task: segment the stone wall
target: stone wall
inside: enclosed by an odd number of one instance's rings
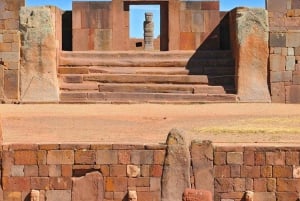
[[[299,62],[300,58],[300,20],[300,3],[296,0],[267,0],[267,9],[269,12],[270,36],[270,59],[269,63],[270,77],[270,85],[272,98],[272,102],[287,103],[300,103],[300,66]]]
[[[19,79],[20,57],[20,44],[21,46],[19,27],[19,10],[21,6],[24,6],[25,2],[24,0],[13,0],[15,1],[7,0],[2,0],[0,3],[0,65],[0,101],[7,102],[14,101],[18,101],[19,97]]]

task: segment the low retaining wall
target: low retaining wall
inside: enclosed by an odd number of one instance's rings
[[[54,201],[59,200],[67,201],[94,200],[128,200],[128,191],[135,191],[139,200],[147,201],[162,200],[168,201],[181,200],[185,190],[190,188],[204,190],[205,200],[226,201],[238,201],[243,200],[246,191],[254,191],[254,200],[264,201],[275,200],[279,201],[299,199],[300,169],[300,147],[252,146],[225,146],[215,145],[207,141],[194,141],[190,144],[185,141],[183,134],[173,129],[169,135],[166,145],[117,145],[83,144],[3,145],[1,150],[2,162],[2,189],[0,200],[10,201],[15,200],[21,201],[30,199],[30,193],[33,189],[39,192],[40,200]],[[189,190],[184,199],[195,198],[192,194],[198,192]]]

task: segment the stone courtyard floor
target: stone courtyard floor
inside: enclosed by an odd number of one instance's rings
[[[57,143],[97,143],[104,144],[108,143],[121,144],[125,143],[134,144],[150,144],[165,143],[168,132],[173,128],[183,129],[189,139],[210,140],[216,143],[221,143],[225,144],[230,143],[261,143],[279,146],[294,145],[300,144],[300,105],[270,104],[203,104],[187,105],[149,104],[117,105],[111,104],[71,105],[49,104],[38,104],[28,105],[0,105],[0,112],[2,128],[3,144],[19,143],[17,144],[32,143],[48,144]]]

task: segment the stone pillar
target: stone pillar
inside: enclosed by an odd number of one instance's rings
[[[145,50],[153,50],[154,48],[153,41],[154,41],[153,37],[154,33],[154,28],[153,17],[153,13],[147,12],[145,13],[144,30],[144,46]]]

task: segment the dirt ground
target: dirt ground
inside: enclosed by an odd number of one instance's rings
[[[216,143],[224,144],[231,143],[261,143],[279,146],[282,145],[300,144],[300,105],[272,104],[205,104],[185,105],[151,104],[115,105],[111,104],[79,105],[40,104],[38,105],[0,105],[0,115],[1,117],[3,144],[20,143],[99,143],[103,144],[110,143],[118,144],[122,143],[139,144],[151,144],[164,143],[168,133],[172,128],[177,128],[184,131],[187,139],[210,140]]]

